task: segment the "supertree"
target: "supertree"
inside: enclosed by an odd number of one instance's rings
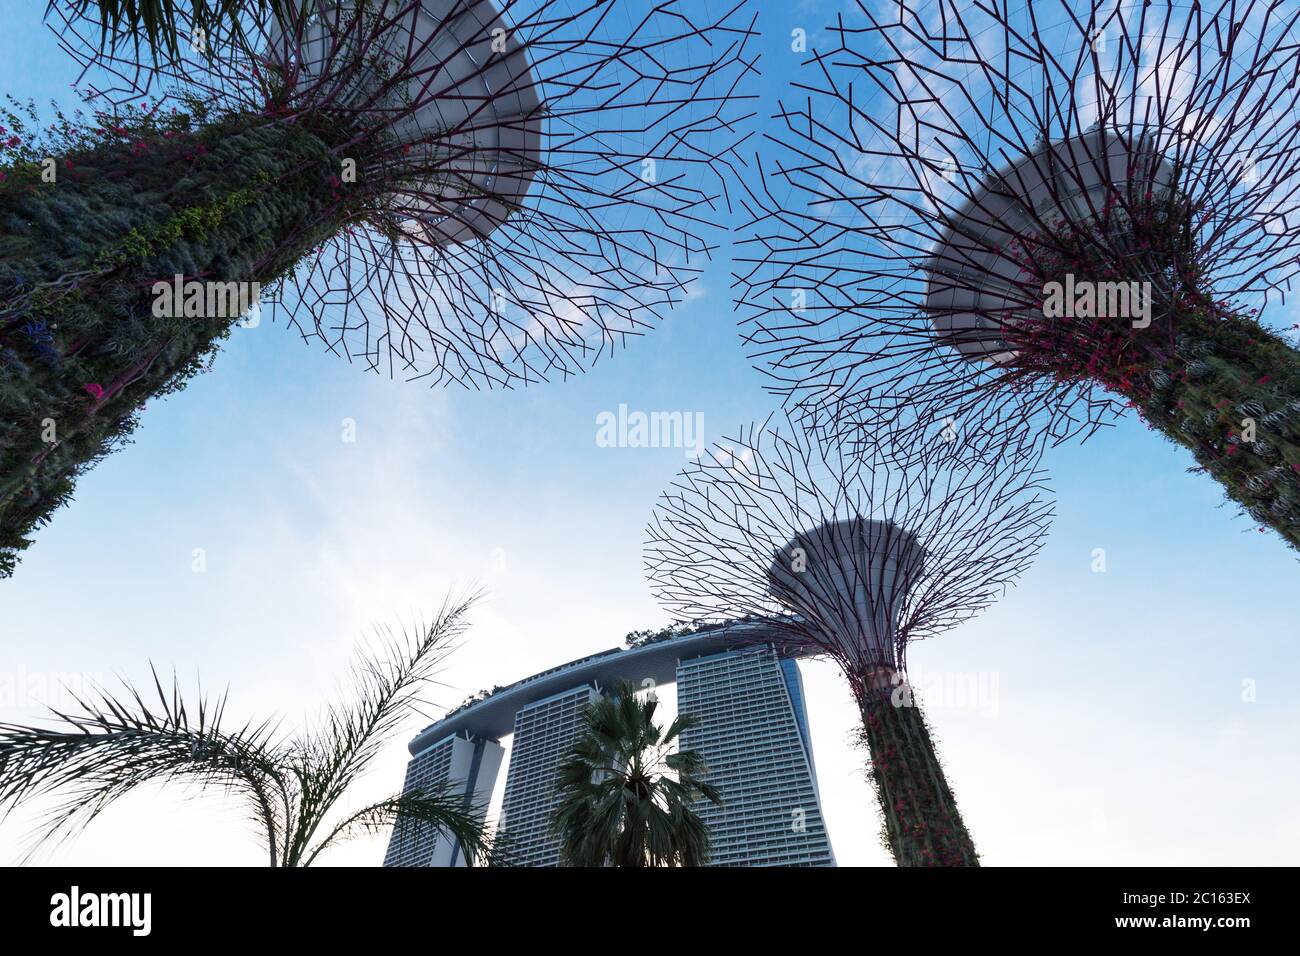
[[[872,442],[895,426],[980,431],[993,451],[1010,438],[1053,444],[1090,435],[1132,407],[1147,425],[1185,448],[1252,518],[1300,546],[1300,351],[1261,320],[1261,309],[1282,302],[1300,263],[1300,7],[1290,3],[1055,0],[1021,4],[906,0],[885,4],[859,2],[827,29],[825,48],[809,53],[789,101],[780,107],[765,177],[745,201],[753,216],[736,275],[746,340],[773,376],[773,388],[795,406],[829,414],[846,440]]]
[[[923,440],[905,468],[882,454],[859,454],[787,417],[746,428],[736,438],[720,441],[681,473],[656,504],[647,533],[645,563],[652,590],[675,618],[695,622],[721,622],[749,616],[764,617],[785,647],[834,659],[847,679],[861,713],[863,737],[869,749],[872,779],[884,818],[883,835],[898,865],[979,865],[974,844],[960,816],[919,705],[905,679],[908,644],[947,630],[984,609],[1026,569],[1045,537],[1052,513],[1052,501],[1034,456],[1009,453],[998,462],[964,454],[962,441]]]
[[[392,376],[474,388],[511,387],[571,376],[648,328],[677,302],[714,247],[709,228],[725,205],[756,57],[747,51],[754,21],[743,0],[642,3],[635,0],[315,0],[257,5],[207,31],[178,14],[183,34],[174,56],[153,57],[69,0],[51,11],[61,46],[85,66],[79,86],[94,115],[59,119],[37,138],[11,110],[0,165],[0,574],[9,574],[34,529],[71,496],[76,477],[127,440],[147,399],[177,391],[208,362],[233,327],[269,315],[350,362]]]

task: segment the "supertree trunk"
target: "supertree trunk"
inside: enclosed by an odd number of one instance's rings
[[[328,134],[258,116],[234,116],[193,128],[103,131],[105,141],[58,157],[58,186],[41,183],[32,171],[14,170],[0,193],[0,572],[5,574],[35,528],[70,495],[76,477],[130,436],[137,412],[148,399],[179,390],[207,361],[240,317],[236,308],[221,308],[222,315],[187,314],[180,301],[158,311],[154,283],[190,280],[267,285],[286,275],[298,258],[347,223],[348,204],[340,199]]]
[[[1035,286],[1070,274],[1137,289],[1147,275],[1149,313],[1143,323],[1122,315],[1046,319],[1039,301],[1033,311],[1008,323],[1006,338],[1015,354],[1003,363],[1009,378],[1049,376],[1064,384],[1089,383],[1127,400],[1149,426],[1190,451],[1201,469],[1221,483],[1227,495],[1260,524],[1275,529],[1290,546],[1300,549],[1300,353],[1250,314],[1214,296],[1188,252],[1192,247],[1184,230],[1170,229],[1166,210],[1137,221],[1135,243],[1150,253],[1132,264],[1112,260],[1062,234],[1053,240],[1067,253],[1037,255],[1041,240],[1032,240],[1019,260]]]
[[[1179,310],[1175,349],[1151,367],[1147,380],[1126,390],[1144,420],[1171,440],[1189,449],[1202,469],[1221,483],[1229,497],[1261,524],[1272,528],[1294,547],[1300,549],[1300,354],[1260,324],[1207,303],[1203,307]]]
[[[884,834],[898,866],[979,866],[978,855],[964,824],[938,758],[925,720],[916,701],[896,704],[889,693],[866,694],[862,708],[863,732],[871,756],[871,776],[884,818]]]

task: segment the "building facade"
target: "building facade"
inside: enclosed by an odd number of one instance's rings
[[[585,728],[584,710],[601,695],[595,687],[584,685],[528,705],[516,713],[500,826],[507,840],[506,849],[511,865],[537,867],[559,865],[559,839],[550,831],[558,803],[555,788],[559,765]]]
[[[479,806],[485,806],[494,789],[503,751],[497,740],[513,734],[498,830],[507,837],[506,860],[518,866],[554,866],[559,864],[559,840],[550,832],[556,806],[555,787],[558,767],[584,727],[583,710],[607,687],[622,679],[643,687],[677,682],[679,712],[695,715],[701,722],[682,736],[680,746],[702,751],[708,766],[707,780],[720,788],[726,802],[721,808],[703,801],[696,809],[711,826],[715,866],[835,865],[819,801],[801,680],[795,660],[777,652],[771,642],[780,638],[761,622],[740,622],[626,648],[614,648],[548,669],[463,705],[420,733],[408,746],[412,756],[406,775],[406,791],[452,780]],[[458,846],[398,821],[384,861],[386,866],[464,866]]]
[[[467,736],[447,736],[415,753],[408,765],[402,792],[408,794],[450,787],[464,796],[467,805],[475,809],[481,823],[485,819],[494,784],[504,751],[497,741]],[[450,867],[467,865],[458,841],[421,825],[415,821],[398,817],[384,860],[384,866],[404,867],[411,866]]]
[[[706,781],[719,789],[725,799],[721,807],[701,800],[694,807],[710,828],[712,866],[834,866],[834,858],[820,804],[801,680],[795,660],[780,658],[770,645],[710,654],[680,661],[676,675],[678,712],[696,717],[697,724],[683,732],[680,747],[701,752],[707,766]]]

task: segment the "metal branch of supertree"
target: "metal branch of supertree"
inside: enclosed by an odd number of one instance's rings
[[[347,360],[394,376],[476,388],[511,387],[571,376],[647,330],[678,302],[716,245],[711,229],[727,205],[751,98],[742,91],[758,62],[750,49],[755,15],[744,0],[644,4],[630,0],[357,0],[284,4],[284,14],[244,14],[221,35],[183,34],[179,57],[153,60],[128,36],[102,38],[98,21],[59,7],[61,45],[85,66],[78,88],[102,102],[124,105],[147,97],[151,112],[175,106],[212,117],[307,127],[324,139],[340,171],[313,221],[302,223],[280,246],[319,236],[267,296],[275,317]]]
[[[831,412],[838,434],[867,441],[902,419],[925,428],[972,424],[995,447],[1015,434],[1048,444],[1086,436],[1134,406],[1149,424],[1188,447],[1250,512],[1291,535],[1298,489],[1283,457],[1300,413],[1295,348],[1262,325],[1257,312],[1284,298],[1300,264],[1300,7],[1290,3],[1058,0],[1009,5],[988,0],[907,0],[882,5],[857,0],[825,30],[779,110],[763,170],[741,202],[750,215],[734,271],[745,341],[790,405]],[[1058,312],[1049,285],[1067,274],[1102,285],[1114,308]],[[1275,418],[1278,432],[1254,448],[1239,447],[1243,416]],[[1215,378],[1215,355],[1232,355],[1235,366],[1200,392],[1192,386]],[[1236,462],[1255,456],[1261,467],[1236,475]],[[1145,295],[1124,314],[1120,294]]]
[[[940,633],[966,620],[993,602],[1029,565],[1047,536],[1054,502],[1035,456],[1009,454],[994,462],[965,454],[960,441],[923,441],[904,467],[884,454],[861,454],[786,416],[774,416],[716,444],[678,476],[655,505],[643,554],[651,589],[677,619],[699,624],[754,617],[766,619],[787,645],[837,661],[861,703],[905,669],[907,644]]]

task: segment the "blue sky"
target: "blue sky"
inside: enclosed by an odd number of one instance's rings
[[[369,375],[302,343],[279,325],[236,331],[209,374],[147,411],[135,444],[98,466],[0,589],[0,721],[35,716],[66,675],[147,678],[149,660],[218,691],[230,687],[232,714],[309,720],[335,689],[356,642],[373,622],[398,623],[432,611],[446,590],[478,582],[491,592],[434,700],[450,708],[470,692],[619,644],[628,631],[667,623],[645,585],[641,564],[643,529],[655,498],[685,463],[683,450],[598,447],[597,415],[619,409],[701,412],[710,443],[773,409],[738,345],[725,247],[688,302],[655,331],[574,380],[504,394],[439,391]],[[1048,458],[1060,504],[1049,544],[1019,587],[983,616],[909,652],[928,714],[969,827],[987,864],[1282,864],[1300,854],[1300,763],[1295,759],[1300,659],[1295,556],[1233,512],[1210,479],[1186,474],[1189,456],[1131,420],[1085,444],[1056,449]],[[58,863],[259,864],[263,856],[219,797],[194,801],[158,792],[137,794],[108,813],[77,841],[40,858]],[[848,690],[830,663],[803,664],[817,765],[832,840],[840,864],[889,865],[878,843],[875,802],[863,780],[864,754],[849,743],[857,719]],[[39,22],[43,4],[12,4],[0,42],[0,91],[69,104],[74,69]],[[834,4],[762,9],[765,112],[798,65],[786,38],[798,26],[815,36]],[[358,797],[382,795],[401,786],[405,737],[396,742]],[[377,865],[385,840],[350,843],[324,862]],[[17,860],[26,818],[21,814],[0,825],[0,862]],[[943,689],[964,676],[983,681],[985,696],[972,704]],[[356,443],[340,440],[348,418],[356,420]],[[1092,571],[1096,548],[1106,549],[1106,572]],[[206,553],[206,572],[193,571],[195,548]]]

